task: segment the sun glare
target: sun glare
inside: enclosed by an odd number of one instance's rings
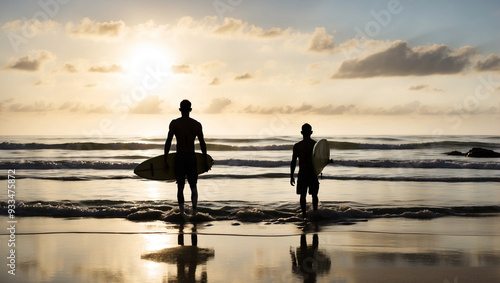
[[[172,62],[171,56],[168,50],[164,48],[152,45],[139,45],[134,48],[131,53],[129,57],[128,67],[128,71],[135,81],[143,81],[145,77],[151,76],[152,73],[156,73],[161,72],[162,74],[171,72],[170,70]]]

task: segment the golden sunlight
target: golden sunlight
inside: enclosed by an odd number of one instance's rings
[[[172,60],[170,51],[166,48],[151,44],[141,44],[133,48],[128,57],[127,64],[127,71],[135,82],[141,82],[152,74],[161,70],[162,73],[171,73]]]
[[[145,191],[147,196],[152,199],[159,199],[163,197],[163,193],[162,195],[163,189],[161,188],[156,184],[151,184],[149,181],[148,183]]]
[[[176,247],[176,243],[177,237],[170,235],[140,235],[144,238],[145,246],[145,250],[152,252],[166,248]],[[145,260],[142,261],[143,267],[146,271],[146,276],[152,279],[156,278],[168,273],[168,265],[152,261]]]

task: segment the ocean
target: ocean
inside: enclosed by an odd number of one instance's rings
[[[444,154],[453,151],[466,152],[473,148],[484,148],[500,152],[500,136],[313,136],[314,140],[328,139],[333,163],[325,168],[320,179],[320,210],[313,215],[320,221],[349,223],[379,218],[410,218],[431,220],[443,217],[487,217],[500,215],[500,158],[475,158]],[[0,196],[0,215],[8,215],[8,199],[16,199],[15,216],[106,218],[126,218],[132,220],[154,220],[175,221],[172,217],[177,206],[175,182],[153,181],[140,178],[133,173],[134,167],[145,160],[163,153],[165,137],[151,137],[119,136],[90,139],[85,137],[64,136],[2,136],[0,142],[0,167],[5,188]],[[288,222],[296,221],[300,213],[298,197],[289,182],[289,168],[293,144],[301,140],[301,136],[261,137],[226,137],[206,137],[209,154],[216,160],[211,170],[201,175],[198,182],[199,198],[199,221]],[[9,175],[15,177],[15,194],[8,195],[7,186]],[[190,204],[190,191],[187,185],[185,190],[186,206]],[[309,207],[312,201],[308,195],[307,201]]]

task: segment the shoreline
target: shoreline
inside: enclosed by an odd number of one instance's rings
[[[288,223],[279,224],[220,221],[181,225],[158,221],[134,222],[123,219],[20,217],[18,221],[16,256],[16,276],[9,275],[5,269],[0,276],[1,281],[16,282],[62,281],[81,282],[159,282],[171,280],[206,280],[210,282],[301,282],[309,280],[321,282],[493,282],[500,277],[500,271],[497,266],[500,261],[500,236],[495,228],[500,225],[500,217],[479,218],[467,217],[450,217],[446,220],[376,219],[351,225],[334,225]],[[7,256],[6,234],[1,234],[0,239],[2,256]],[[0,217],[0,221],[6,222],[6,217]]]

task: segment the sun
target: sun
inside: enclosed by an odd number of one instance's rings
[[[136,46],[131,50],[127,64],[127,71],[135,82],[141,82],[152,76],[156,73],[167,74],[171,74],[172,56],[170,51],[166,48],[150,44],[142,44]]]

